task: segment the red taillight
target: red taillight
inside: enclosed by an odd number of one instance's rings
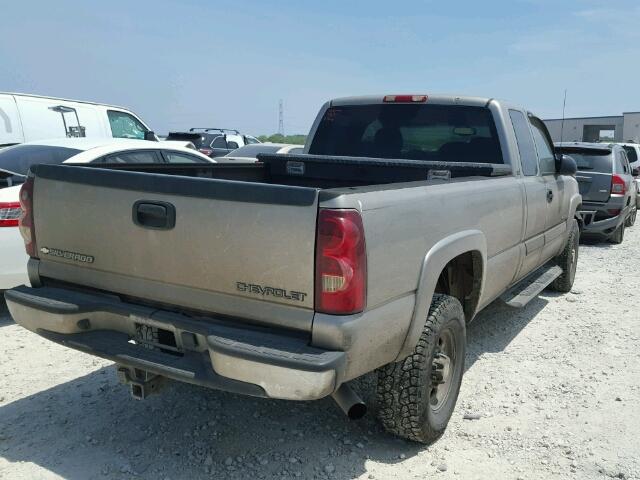
[[[616,174],[614,174],[613,176],[612,174],[611,189],[611,194],[625,194],[626,190],[626,184],[624,179],[620,176]]]
[[[320,209],[318,220],[316,250],[315,309],[319,312],[331,314],[352,314],[364,310],[366,297],[366,249],[364,231],[361,217],[359,212],[355,210]]]
[[[210,156],[213,152],[213,150],[208,148],[202,148],[198,149],[198,151],[205,155]]]
[[[422,103],[426,102],[428,97],[425,95],[386,95],[383,100],[386,103]]]
[[[21,210],[20,203],[16,202],[0,202],[0,227],[11,227],[18,226]]]
[[[33,186],[34,182],[33,177],[29,176],[21,188],[19,196],[21,211],[19,219],[19,229],[22,237],[23,237],[27,254],[32,257],[37,257],[37,251],[33,213]]]

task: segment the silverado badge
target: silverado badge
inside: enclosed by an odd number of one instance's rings
[[[85,263],[94,263],[94,257],[92,256],[75,252],[67,251],[54,248],[42,247],[41,246],[40,251],[43,254],[63,258],[69,260]]]

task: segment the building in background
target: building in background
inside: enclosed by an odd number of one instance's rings
[[[561,134],[563,141],[583,141],[587,142],[610,141],[621,142],[640,143],[640,112],[626,112],[619,116],[613,116],[570,118],[564,118],[564,127],[562,127],[562,119],[548,119],[544,121],[551,135],[554,142],[561,141]]]

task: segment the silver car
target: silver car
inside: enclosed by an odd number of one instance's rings
[[[623,146],[616,144],[609,144],[578,142],[565,143],[556,143],[556,150],[563,154],[570,155],[576,162],[578,170],[576,175],[583,200],[581,214],[584,221],[582,235],[587,236],[595,236],[607,239],[613,243],[622,243],[624,235],[625,228],[634,225],[637,207],[637,192],[627,154]]]

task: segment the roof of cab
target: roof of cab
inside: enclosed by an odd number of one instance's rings
[[[441,104],[445,105],[456,104],[474,106],[485,106],[494,99],[489,97],[480,97],[445,94],[427,94],[421,93],[412,95],[423,95],[427,97],[426,104]],[[386,95],[370,95],[366,96],[361,96],[343,97],[331,100],[331,106],[352,105],[383,104]]]

